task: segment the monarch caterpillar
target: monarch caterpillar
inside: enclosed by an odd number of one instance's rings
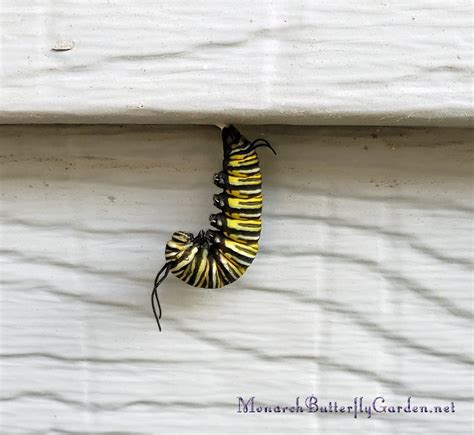
[[[213,180],[215,185],[223,189],[222,193],[214,195],[213,202],[221,213],[209,215],[210,224],[216,229],[201,230],[196,237],[190,232],[176,231],[166,245],[165,254],[166,263],[156,276],[151,296],[152,309],[160,331],[161,308],[157,290],[170,271],[178,278],[192,286],[200,288],[221,288],[235,281],[243,274],[253,261],[257,253],[261,229],[262,203],[261,174],[256,149],[263,146],[268,147],[276,154],[269,142],[264,139],[258,139],[252,142],[245,138],[234,126],[231,125],[222,129],[222,136],[224,156],[222,170],[214,175]]]

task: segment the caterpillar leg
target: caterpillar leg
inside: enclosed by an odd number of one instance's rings
[[[224,227],[225,218],[224,214],[220,213],[218,214],[211,214],[209,217],[209,221],[212,226],[218,229],[220,229]]]
[[[227,179],[228,179],[227,175],[224,171],[220,171],[220,172],[214,174],[213,177],[213,181],[216,186],[220,188],[225,188],[227,185]]]

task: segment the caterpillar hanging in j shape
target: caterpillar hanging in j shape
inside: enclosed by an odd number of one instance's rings
[[[222,193],[214,195],[213,202],[221,213],[210,215],[210,224],[216,229],[199,232],[195,237],[191,232],[176,231],[166,246],[165,255],[166,263],[156,276],[151,297],[152,308],[160,331],[161,310],[157,290],[170,271],[179,279],[192,286],[200,288],[221,288],[237,280],[251,264],[257,254],[262,222],[262,178],[256,149],[263,146],[267,147],[277,154],[269,142],[264,139],[258,139],[250,142],[232,125],[231,125],[222,129],[222,136],[224,157],[222,170],[214,175],[213,180],[215,185],[223,189]]]

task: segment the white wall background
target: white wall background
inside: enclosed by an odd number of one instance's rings
[[[472,288],[473,233],[472,136],[467,129],[241,127],[249,137],[266,136],[278,150],[278,157],[261,150],[265,200],[264,228],[259,256],[243,278],[230,287],[217,291],[195,290],[170,276],[161,289],[164,333],[158,334],[148,300],[155,272],[164,262],[164,244],[176,229],[196,231],[205,226],[211,210],[212,174],[220,167],[221,147],[217,127],[109,127],[5,126],[0,128],[1,228],[0,423],[3,433],[177,433],[298,433],[472,434]],[[432,415],[376,415],[370,419],[345,415],[237,415],[237,396],[256,396],[261,403],[286,404],[312,393],[325,401],[351,402],[354,396],[384,396],[390,404],[403,404],[410,395],[417,404],[440,405],[455,401],[456,414]]]

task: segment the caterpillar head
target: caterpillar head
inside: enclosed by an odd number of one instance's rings
[[[224,158],[228,157],[234,148],[235,149],[243,144],[249,141],[237,130],[235,126],[230,125],[222,130],[222,135],[224,154]]]
[[[196,246],[200,247],[209,243],[208,242],[205,231],[203,230],[201,230],[198,234],[198,235],[193,238],[193,244]]]
[[[240,133],[234,125],[230,125],[222,129],[222,138],[224,147],[228,147],[239,142],[241,134]]]

